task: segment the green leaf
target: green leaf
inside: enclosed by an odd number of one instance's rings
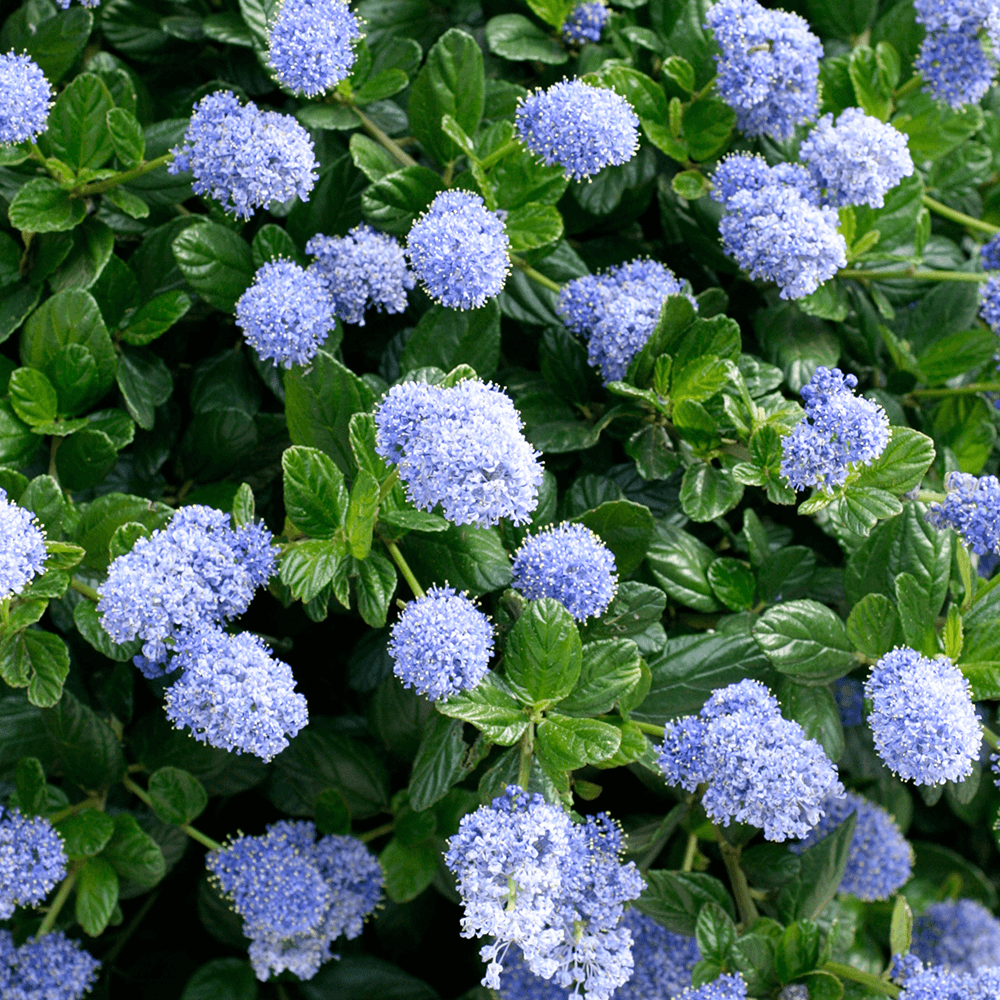
[[[633,641],[622,638],[590,642],[582,647],[582,668],[578,679],[570,694],[558,703],[560,713],[587,716],[594,716],[609,712],[619,697],[640,683],[642,676],[642,660],[637,647]]]
[[[174,291],[161,294],[139,307],[130,317],[120,336],[125,343],[137,346],[145,346],[160,337],[186,315],[192,304],[190,297],[183,291]]]
[[[486,24],[485,35],[490,51],[506,59],[514,61],[528,60],[545,64],[558,65],[567,61],[568,55],[560,44],[525,17],[519,14],[506,14],[493,17]]]
[[[130,169],[142,163],[145,155],[145,137],[141,125],[132,113],[122,108],[113,108],[107,112],[106,121],[115,154],[125,169]]]
[[[996,349],[995,335],[991,330],[975,329],[947,335],[933,342],[917,355],[919,369],[929,385],[937,385],[957,376],[977,369],[992,359]]]
[[[628,500],[616,500],[607,502],[572,519],[575,523],[580,522],[597,534],[614,555],[618,572],[623,576],[631,574],[640,564],[651,546],[655,523],[649,508]]]
[[[500,353],[500,312],[495,298],[476,310],[458,310],[436,305],[423,314],[400,355],[400,371],[404,374],[419,368],[435,367],[447,372],[462,364],[470,365],[481,378],[488,378],[494,374],[498,366]]]
[[[589,764],[597,764],[610,758],[615,754],[622,742],[622,732],[614,726],[600,720],[570,717],[548,712],[546,718],[537,726],[535,747],[543,767],[550,772],[567,772]]]
[[[310,129],[321,130],[346,130],[358,127],[360,123],[360,119],[354,110],[342,105],[313,105],[302,106],[296,113],[296,117],[301,124]]]
[[[754,606],[756,593],[756,580],[752,569],[743,561],[727,557],[717,559],[708,566],[707,576],[714,593],[725,606],[734,611],[748,611]]]
[[[856,225],[856,241],[860,241],[866,234],[878,230],[879,236],[877,251],[881,253],[892,251],[906,245],[912,245],[915,227],[922,208],[923,184],[919,176],[905,177],[900,184],[886,193],[884,206],[878,210],[865,206],[855,206]]]
[[[99,220],[91,217],[73,231],[71,249],[59,266],[48,278],[50,288],[55,291],[73,288],[87,289],[95,284],[112,256],[114,247],[114,234],[109,227]]]
[[[57,83],[72,66],[84,49],[93,27],[93,13],[89,10],[74,6],[41,21],[25,40],[26,51],[39,66],[52,83]]]
[[[295,367],[285,377],[285,404],[289,435],[293,443],[317,448],[329,455],[344,473],[353,473],[354,461],[350,446],[349,427],[352,414],[370,411],[376,397],[366,383],[327,352],[320,350],[307,368]]]
[[[675,348],[680,346],[685,333],[695,320],[695,311],[689,300],[681,295],[671,295],[664,301],[657,324],[646,343],[629,365],[627,380],[638,387],[645,387],[651,379],[655,361],[663,353],[676,354]]]
[[[12,226],[24,232],[44,233],[69,231],[82,222],[86,215],[86,203],[81,199],[71,199],[68,193],[54,180],[47,178],[35,178],[20,187],[9,206],[8,217]]]
[[[857,814],[851,814],[827,836],[801,853],[799,874],[779,888],[775,902],[778,918],[786,923],[799,919],[813,920],[819,915],[837,892],[847,863],[857,818]]]
[[[23,281],[17,281],[0,288],[0,342],[5,341],[21,324],[38,302],[42,289]]]
[[[638,636],[644,633],[652,626],[658,625],[665,609],[666,599],[662,589],[633,581],[624,581],[619,584],[618,592],[602,615],[580,626],[581,640],[586,644],[605,639],[616,639]]]
[[[212,306],[226,312],[233,312],[236,302],[252,281],[254,272],[250,246],[236,233],[224,226],[208,221],[187,228],[174,239],[172,246],[173,256],[188,283]]]
[[[255,269],[259,269],[264,263],[278,259],[285,259],[297,262],[301,265],[307,264],[307,259],[303,257],[293,239],[285,229],[273,223],[268,223],[261,227],[254,236],[251,245],[252,261]]]
[[[355,166],[372,182],[378,181],[387,175],[395,172],[399,169],[399,165],[393,156],[381,145],[359,132],[351,135],[349,149]]]
[[[58,636],[36,629],[25,629],[9,639],[0,646],[0,674],[9,685],[16,687],[27,687],[28,700],[37,707],[48,708],[59,701],[64,683],[69,673],[69,653],[63,640]],[[38,618],[45,609],[45,602],[40,600]]]
[[[977,397],[962,396],[945,399],[934,411],[931,430],[939,446],[950,448],[958,461],[960,471],[976,475],[981,471],[991,452],[997,436],[997,431],[990,416],[990,408],[984,400]]]
[[[786,928],[784,933],[777,942],[775,958],[777,973],[782,982],[788,982],[816,968],[820,954],[820,927],[811,921],[797,921]]]
[[[671,180],[671,187],[675,194],[689,201],[694,201],[709,193],[711,185],[707,178],[697,168],[676,173]]]
[[[700,908],[695,926],[695,935],[700,953],[704,959],[715,960],[721,964],[726,961],[731,947],[737,939],[737,932],[735,923],[725,908],[714,902],[706,902]]]
[[[896,80],[893,80],[883,54],[877,52],[866,45],[858,45],[850,52],[848,70],[858,103],[866,113],[884,122],[888,120],[893,108],[892,93],[898,78],[898,60],[896,66]]]
[[[857,486],[874,488],[900,495],[913,489],[919,485],[936,456],[932,438],[910,428],[897,426],[890,429],[890,439],[883,453],[868,466],[860,466]]]
[[[703,162],[717,157],[729,143],[736,121],[735,111],[722,101],[704,98],[698,98],[685,108],[683,119],[683,136],[687,141],[691,160]]]
[[[348,510],[349,499],[342,472],[330,457],[318,449],[304,446],[294,446],[283,452],[282,461],[285,509],[289,519],[299,530],[313,538],[330,539],[344,522]]]
[[[164,823],[181,824],[193,822],[204,810],[207,804],[208,796],[201,782],[193,775],[179,768],[168,766],[157,770],[149,777],[148,790],[154,812]]]
[[[55,744],[66,777],[88,790],[102,789],[120,781],[125,772],[125,762],[120,743],[111,729],[87,706],[78,701],[69,691],[65,691],[55,705],[42,711],[43,724]]]
[[[474,134],[482,117],[485,104],[484,74],[482,52],[471,35],[457,28],[451,28],[438,39],[427,54],[425,63],[411,86],[408,109],[412,132],[426,152],[442,165],[455,160],[462,153],[458,146],[445,135],[441,127],[442,116],[450,114],[468,135]]]
[[[840,619],[826,606],[810,600],[797,600],[783,603],[767,610],[753,627],[753,636],[776,669],[805,683],[821,684],[843,676],[855,666],[853,646]]]
[[[411,807],[418,811],[428,809],[442,799],[463,774],[462,762],[467,748],[462,738],[463,724],[462,719],[452,719],[435,713],[428,722],[413,762],[409,784],[409,799]]]
[[[507,639],[504,662],[506,679],[515,695],[527,704],[543,707],[561,700],[573,691],[582,670],[582,650],[578,630],[572,618],[563,606],[551,598],[544,598],[529,603],[516,622]]]
[[[425,840],[412,845],[403,845],[398,837],[394,837],[379,855],[379,862],[385,874],[385,891],[390,900],[396,903],[406,903],[416,898],[432,883],[438,867],[438,852],[432,840]]]
[[[844,754],[845,745],[842,724],[834,695],[828,686],[806,686],[787,676],[782,679],[777,695],[785,717],[798,722],[808,738],[817,740],[822,746],[827,756],[835,762]]]
[[[913,915],[906,898],[901,892],[896,898],[893,908],[890,929],[890,947],[893,954],[906,955],[909,951],[911,946],[913,922]]]
[[[698,463],[685,470],[681,488],[680,498],[683,511],[695,522],[707,522],[729,511],[739,503],[743,494],[743,484],[737,481],[730,473],[706,463]]]
[[[97,855],[102,851],[113,835],[115,827],[114,820],[103,812],[93,809],[85,809],[60,821],[55,828],[62,838],[67,856],[72,860],[80,859]]]
[[[33,425],[45,424],[55,420],[58,406],[56,390],[42,372],[32,368],[20,368],[11,373],[8,386],[12,406],[16,414],[27,423]]]
[[[389,98],[403,90],[409,85],[409,79],[406,73],[400,69],[392,67],[372,76],[360,87],[354,93],[354,101],[361,106]]]
[[[125,662],[130,660],[141,650],[142,640],[138,639],[122,644],[115,643],[102,626],[95,606],[90,600],[78,601],[73,610],[73,620],[79,632],[90,645],[108,658],[118,662]]]
[[[346,835],[350,833],[351,826],[350,809],[343,795],[336,788],[326,788],[317,795],[314,808],[316,825],[322,834]]]
[[[43,811],[47,796],[47,791],[45,774],[41,761],[34,757],[27,756],[21,758],[18,762],[15,774],[15,783],[18,801],[18,806],[22,814],[29,816],[38,815]]]
[[[358,610],[365,623],[374,628],[382,628],[386,623],[389,604],[395,591],[397,580],[396,568],[390,560],[377,553],[372,553],[365,560],[358,564],[358,575],[356,579]]]
[[[846,628],[847,635],[857,651],[863,655],[872,659],[879,659],[896,646],[903,643],[902,625],[895,605],[883,594],[866,594],[852,609],[848,617]]]
[[[365,220],[382,231],[398,236],[406,235],[419,215],[426,210],[437,194],[446,188],[439,175],[423,166],[411,166],[385,175],[365,190],[360,199]]]
[[[259,989],[253,969],[246,960],[234,958],[222,958],[210,961],[200,967],[188,980],[179,1000],[257,1000]],[[237,15],[218,14],[207,17],[203,23],[208,37],[216,37],[209,32],[208,23],[215,18],[232,17],[239,22]],[[229,37],[215,39],[238,45]]]
[[[99,936],[107,926],[118,900],[119,892],[119,884],[118,877],[111,862],[101,857],[93,857],[87,859],[79,871],[76,883],[75,919],[87,934],[93,937]]]
[[[104,480],[117,461],[117,451],[109,436],[100,430],[84,429],[65,439],[56,453],[56,465],[62,485],[70,491],[82,490],[96,485]]]
[[[113,99],[100,77],[89,73],[83,73],[75,78],[59,95],[49,116],[45,138],[54,154],[75,173],[100,168],[111,158],[115,151],[109,131],[107,117],[114,107]]]
[[[495,673],[488,673],[483,680],[473,689],[462,691],[436,703],[437,710],[444,715],[472,723],[494,742],[505,746],[515,744],[529,723],[524,708],[514,696],[505,680]]]
[[[704,873],[660,870],[651,870],[643,874],[647,884],[636,904],[638,909],[675,933],[694,937],[699,914],[704,904],[715,904],[728,916],[735,921],[736,914],[729,891],[718,879]]]
[[[669,596],[679,603],[698,611],[709,613],[719,610],[720,606],[707,576],[707,569],[716,558],[715,553],[697,539],[677,526],[664,520],[658,520],[655,525],[654,535],[648,549],[647,563],[656,581]]]
[[[280,580],[289,588],[293,599],[307,603],[316,598],[341,570],[343,562],[348,556],[346,544],[341,538],[329,539],[308,539],[297,543],[283,554],[279,571]]]
[[[173,378],[170,371],[160,357],[145,349],[132,349],[125,347],[119,357],[116,379],[129,413],[143,430],[153,430],[156,408],[168,400],[173,392]]]
[[[344,524],[349,548],[355,559],[364,560],[371,550],[373,532],[378,515],[380,483],[372,474],[362,469],[352,485]],[[395,582],[395,574],[393,570],[393,582]]]
[[[428,534],[410,534],[401,543],[404,555],[419,580],[447,580],[453,587],[474,597],[508,586],[511,580],[510,560],[495,530],[465,526],[449,525],[447,530]]]
[[[554,206],[537,203],[530,203],[510,212],[505,222],[505,229],[510,241],[510,250],[518,254],[555,243],[563,234],[563,222],[561,214]]]

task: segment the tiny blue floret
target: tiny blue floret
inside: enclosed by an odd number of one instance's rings
[[[455,189],[439,193],[426,211],[413,225],[407,238],[407,255],[414,270],[432,299],[448,308],[477,309],[502,291],[510,268],[509,241],[499,215],[487,209],[481,197],[471,192]]]
[[[469,598],[450,587],[432,586],[425,595],[408,604],[393,628],[388,651],[394,662],[394,672],[406,688],[414,688],[417,693],[436,701],[463,690],[474,688],[487,673],[493,652],[493,629],[489,620]]]
[[[1000,480],[995,476],[989,475],[978,477],[959,472],[952,472],[945,478],[946,492],[944,501],[932,503],[926,515],[926,521],[941,529],[952,528],[960,534],[964,544],[980,555],[1000,555]]]
[[[903,780],[913,780],[916,785],[937,785],[949,781],[961,781],[972,772],[973,762],[978,759],[982,735],[981,727],[972,702],[970,683],[947,657],[929,659],[911,648],[899,647],[884,655],[873,668],[865,687],[865,696],[874,703],[868,722],[874,737],[875,749],[886,765]]]
[[[926,964],[940,966],[953,973],[977,974],[982,969],[1000,964],[1000,921],[981,903],[972,899],[958,899],[932,903],[923,914],[915,918],[913,928],[912,952]]]
[[[236,303],[236,323],[261,359],[289,368],[296,364],[305,365],[314,358],[335,324],[332,302],[320,275],[311,268],[305,270],[293,261],[278,259],[263,264],[256,272],[253,281]]]
[[[53,931],[37,939],[30,939],[19,947],[15,946],[11,932],[0,929],[0,989],[5,1000],[78,1000],[94,986],[101,963],[61,931]]]
[[[362,35],[357,17],[350,10],[346,0],[282,0],[277,16],[268,32],[270,64],[281,83],[293,91],[313,98],[348,77],[355,60],[352,42]]]
[[[593,176],[609,165],[620,165],[631,160],[639,148],[638,131],[639,119],[628,102],[612,90],[591,86],[578,79],[560,81],[545,90],[539,88],[522,101],[517,111],[515,123],[520,139],[531,152],[549,166],[563,166],[566,177],[581,180]]]
[[[17,906],[32,906],[40,903],[65,875],[68,862],[62,839],[48,820],[40,816],[26,817],[16,808],[5,810],[0,807],[0,919],[9,919]]]
[[[172,150],[174,157],[167,168],[171,174],[189,171],[194,175],[193,189],[197,194],[208,195],[238,217],[249,220],[255,208],[266,206],[273,201],[286,202],[296,195],[305,202],[319,177],[310,134],[292,117],[271,111],[261,111],[251,101],[244,107],[230,91],[219,91],[205,97],[195,106],[183,143]]]
[[[48,114],[54,100],[54,93],[42,69],[26,54],[18,55],[13,50],[0,56],[0,146],[33,140],[46,129]]]
[[[37,523],[32,512],[8,500],[6,491],[0,487],[0,539],[4,540],[0,551],[0,602],[13,594],[19,594],[35,576],[44,572],[44,565],[48,555],[43,531]]]
[[[565,522],[527,537],[516,554],[512,567],[513,579],[512,586],[530,600],[548,597],[559,601],[576,620],[581,621],[604,612],[617,592],[617,575],[614,555],[597,535],[584,525]]]
[[[568,43],[581,45],[587,42],[600,42],[603,27],[611,13],[603,0],[584,0],[575,6],[567,17],[562,27],[562,36]]]
[[[344,322],[365,326],[365,309],[372,307],[391,314],[404,312],[407,305],[406,291],[415,287],[415,276],[408,270],[403,250],[395,239],[362,223],[349,231],[346,237],[332,237],[321,234],[314,235],[306,245],[306,252],[317,258],[310,269],[324,285],[332,300],[335,315]]]

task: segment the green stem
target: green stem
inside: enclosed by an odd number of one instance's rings
[[[76,188],[70,191],[70,196],[79,198],[103,193],[122,184],[128,183],[170,162],[173,157],[173,152],[168,152],[153,160],[145,162],[130,170],[118,173],[113,177]]]
[[[686,845],[684,857],[681,870],[687,872],[692,871],[694,859],[697,852],[698,836],[694,833],[689,833]]]
[[[740,866],[741,849],[730,844],[724,837],[721,830],[716,825],[716,832],[721,854],[729,876],[741,921],[746,929],[758,919],[758,913],[754,902],[751,896],[747,879]]]
[[[562,286],[556,282],[536,270],[519,257],[512,256],[511,260],[514,265],[523,271],[526,275],[537,283],[557,293],[561,292]]]
[[[529,784],[534,745],[534,722],[529,722],[519,742],[520,755],[518,777],[518,784],[526,791]]]
[[[914,268],[908,268],[903,270],[889,271],[850,269],[842,269],[837,272],[837,276],[843,278],[878,280],[904,279],[909,280],[944,281],[952,281],[982,283],[989,279],[989,275],[982,273],[934,270],[918,270]]]
[[[900,994],[900,988],[872,974],[838,962],[830,961],[824,964],[823,969],[843,979],[852,980],[863,985],[872,991],[891,998],[898,998]]]
[[[81,801],[47,816],[48,821],[53,825],[70,816],[87,808],[103,808],[103,800],[95,797],[88,797]]]
[[[189,824],[176,824],[182,832],[211,850],[217,851],[222,849],[222,845]],[[145,790],[130,778],[126,776],[122,781],[123,785],[151,808],[154,808],[153,800]]]
[[[417,162],[408,154],[389,136],[381,129],[357,107],[352,104],[351,107],[360,120],[363,127],[368,134],[378,142],[404,167],[416,166]]]
[[[692,103],[707,96],[711,91],[715,83],[717,75],[713,74],[711,78],[703,88],[693,95],[692,99]]]
[[[648,723],[635,720],[629,720],[646,734],[658,737],[662,740],[664,733],[664,727]]]
[[[366,844],[378,838],[394,831],[395,826],[394,822],[389,822],[373,829],[357,835],[357,839]]]
[[[894,100],[898,102],[899,99],[906,96],[919,88],[923,82],[923,77],[919,74],[914,74],[907,82],[896,90],[893,95]]]
[[[907,395],[912,397],[923,398],[939,398],[959,394],[973,394],[983,392],[1000,392],[1000,382],[986,382],[982,383],[972,383],[952,388],[947,387],[911,390]]]
[[[941,503],[946,499],[946,495],[934,491],[922,490],[918,492],[916,499],[922,502],[935,503]]]
[[[991,234],[1000,233],[1000,227],[994,225],[953,209],[924,194],[922,201],[924,205],[937,214],[963,225],[968,228]]]
[[[93,588],[83,583],[75,578],[71,578],[70,587],[90,600],[96,603],[100,600],[100,594]]]
[[[79,871],[77,865],[73,863],[58,890],[35,936],[36,940],[41,938],[51,931],[62,908],[66,903],[73,888]]]
[[[399,549],[395,542],[383,540],[389,552],[401,573],[408,584],[414,596],[419,599],[426,595]]]
[[[399,471],[398,466],[395,466],[382,483],[380,489],[378,499],[379,505],[385,499],[392,490],[399,478]]]
[[[520,148],[520,142],[516,139],[512,139],[495,150],[480,161],[480,166],[485,170],[493,166],[510,153]]]
[[[982,726],[983,738],[988,745],[995,751],[1000,751],[1000,736],[999,736],[987,727]]]

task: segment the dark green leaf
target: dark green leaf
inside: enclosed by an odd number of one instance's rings
[[[212,222],[203,222],[186,229],[175,238],[172,245],[174,257],[188,283],[214,307],[226,312],[232,312],[238,299],[251,282],[254,272],[250,247],[239,235],[226,227]]]
[[[362,560],[367,558],[371,550],[373,533],[378,514],[380,483],[368,470],[361,469],[352,485],[344,524],[348,546],[355,559]],[[395,582],[395,570],[391,576]]]
[[[390,560],[377,553],[372,553],[362,562],[358,564],[358,575],[356,579],[356,590],[359,613],[366,624],[374,628],[380,628],[386,624],[389,604],[395,591],[397,580],[396,568]]]
[[[462,364],[468,364],[481,378],[488,378],[496,372],[500,351],[500,312],[495,299],[478,309],[470,310],[449,309],[439,305],[434,306],[423,315],[400,355],[400,369],[403,375],[417,368],[436,367],[447,372]]]
[[[642,661],[636,644],[628,639],[609,639],[588,643],[582,647],[582,668],[576,684],[570,694],[558,703],[559,712],[568,714],[594,716],[610,711],[617,699],[640,682],[642,674]]]
[[[683,510],[695,522],[707,522],[729,511],[739,503],[743,494],[743,484],[737,481],[730,473],[706,463],[699,463],[689,467],[685,472],[681,489],[680,498]]]
[[[577,718],[548,713],[543,721],[537,725],[535,749],[544,768],[550,772],[568,772],[588,764],[597,764],[612,757],[621,745],[622,733],[617,727],[596,719]]]
[[[350,833],[351,825],[350,810],[346,800],[340,791],[334,788],[327,788],[320,792],[316,798],[314,808],[316,827],[323,835],[346,835]]]
[[[93,12],[74,6],[41,21],[25,40],[26,51],[42,69],[51,82],[56,84],[71,67],[85,47],[93,26]]]
[[[852,814],[823,839],[801,853],[799,875],[786,883],[779,889],[775,902],[778,918],[787,923],[799,919],[814,920],[835,895],[839,887],[848,858],[857,818],[857,814]]]
[[[701,612],[712,612],[721,609],[707,576],[707,569],[716,557],[710,549],[684,530],[664,520],[656,521],[654,534],[647,555],[647,562],[656,581],[675,601]]]
[[[132,659],[139,651],[142,645],[142,640],[138,639],[122,644],[115,643],[100,624],[100,618],[94,604],[86,599],[77,603],[73,611],[74,622],[79,632],[87,642],[105,656],[118,662],[125,662]]]
[[[639,566],[651,545],[655,522],[648,508],[628,500],[617,500],[607,502],[574,518],[595,532],[614,554],[618,572],[625,577]]]
[[[731,558],[718,558],[708,566],[707,577],[716,596],[732,611],[744,611],[754,607],[756,591],[756,580],[752,569],[744,562]]]
[[[505,222],[505,229],[510,241],[510,250],[518,254],[555,243],[563,234],[563,222],[561,214],[554,206],[537,203],[530,203],[510,212]]]
[[[455,588],[475,596],[507,586],[511,580],[510,560],[495,530],[465,526],[449,525],[447,530],[428,534],[410,534],[401,543],[405,557],[419,580],[447,580]]]
[[[108,113],[114,108],[114,102],[103,81],[96,75],[85,73],[77,77],[60,93],[49,116],[45,137],[55,155],[75,172],[102,167],[115,152],[107,122]]]
[[[521,14],[504,14],[492,18],[487,22],[485,34],[490,51],[506,59],[515,61],[528,60],[556,65],[566,62],[568,55],[559,43]]]
[[[731,947],[735,942],[737,937],[736,924],[725,909],[716,902],[705,902],[700,908],[695,926],[695,934],[699,950],[703,958],[725,963]]]
[[[386,175],[366,189],[361,200],[365,220],[383,231],[398,236],[407,234],[418,216],[428,207],[435,197],[444,187],[440,177],[428,168],[420,166],[410,166]]]
[[[179,1000],[257,1000],[259,989],[253,970],[246,960],[235,958],[222,958],[212,960],[199,968],[188,980]],[[233,17],[238,21],[235,15],[219,14],[205,18],[206,34],[209,34],[208,23],[214,18]],[[220,41],[229,41],[233,43],[231,38],[221,38]]]
[[[125,169],[130,169],[141,164],[145,155],[145,136],[141,126],[133,114],[122,108],[115,107],[107,112],[107,126],[115,154]]]
[[[21,758],[18,762],[15,774],[15,783],[18,801],[18,806],[22,814],[29,816],[38,815],[43,811],[47,796],[45,773],[41,761],[34,757],[27,756]]]
[[[162,335],[186,315],[192,304],[189,296],[180,290],[161,294],[138,308],[130,317],[120,336],[126,343],[136,346],[145,346]]]
[[[348,495],[342,472],[329,456],[315,448],[295,446],[283,452],[282,461],[285,505],[287,516],[299,530],[314,538],[331,538],[343,522],[348,510]]]
[[[582,651],[578,630],[572,618],[562,605],[549,597],[529,603],[509,634],[505,650],[505,672],[507,680],[515,695],[528,705],[545,706],[561,700],[573,691],[582,670]]]
[[[898,495],[909,491],[919,485],[935,457],[933,441],[925,435],[908,427],[892,427],[890,439],[883,453],[868,466],[862,466],[859,470],[858,486],[875,488],[889,491]]]
[[[66,853],[71,860],[94,856],[100,853],[112,837],[115,827],[114,819],[103,812],[93,809],[85,809],[60,821],[56,826],[57,831],[63,840]]]
[[[178,768],[169,766],[158,769],[149,777],[148,792],[153,803],[152,807],[160,819],[167,823],[180,824],[190,823],[204,811],[208,800],[207,793],[199,780],[188,772]]]
[[[48,708],[59,701],[63,686],[69,672],[69,653],[62,638],[47,632],[28,628],[7,640],[0,648],[0,674],[11,687],[27,687],[28,700],[37,707]],[[37,608],[37,613],[30,614],[27,621],[15,624],[17,611],[11,614],[10,626],[22,627],[38,619],[45,610],[46,601],[36,601],[22,605],[20,610],[29,611]]]
[[[56,419],[58,405],[57,393],[51,383],[42,372],[32,368],[20,368],[11,373],[8,386],[12,406],[19,418],[32,425],[46,424]]]
[[[822,746],[827,756],[835,762],[841,758],[845,748],[843,730],[835,698],[829,687],[804,685],[789,677],[784,677],[777,692],[784,716],[800,724],[808,738],[817,740]]]
[[[855,664],[853,648],[842,622],[830,609],[814,600],[787,601],[766,611],[753,628],[754,638],[776,669],[805,683],[821,684],[845,675]]]
[[[348,556],[346,544],[342,539],[308,539],[297,543],[284,554],[279,571],[280,580],[289,588],[293,598],[307,603],[313,600],[337,575]]]
[[[463,722],[459,719],[452,719],[436,714],[429,720],[413,763],[409,785],[409,800],[413,809],[420,811],[430,808],[444,797],[452,786],[463,775],[462,762],[467,748],[462,738]]]
[[[8,217],[12,226],[24,232],[44,233],[68,231],[83,221],[86,215],[86,205],[82,199],[71,199],[68,193],[55,181],[48,178],[35,178],[22,186],[10,203]]]
[[[111,729],[87,706],[78,701],[70,692],[64,691],[55,707],[43,709],[42,716],[44,725],[54,742],[66,776],[83,788],[95,790],[107,787],[120,781],[125,772],[125,760],[118,740]]]
[[[858,652],[872,659],[878,659],[897,645],[901,645],[903,641],[902,628],[898,613],[893,603],[885,595],[874,593],[865,595],[852,609],[848,617],[846,628],[847,635]]]
[[[93,937],[99,936],[106,927],[118,902],[119,890],[118,877],[112,864],[102,857],[91,857],[84,863],[79,872],[76,883],[75,918],[86,933]]]
[[[393,902],[404,903],[414,899],[430,885],[434,878],[438,864],[438,852],[432,840],[426,840],[407,846],[403,845],[398,838],[393,838],[379,856],[379,861],[385,874],[385,889],[388,896]]]
[[[704,873],[651,870],[644,874],[647,885],[636,904],[638,909],[675,933],[690,936],[695,934],[698,916],[703,905],[710,903],[718,905],[725,914],[735,921],[736,915],[731,896],[727,888],[717,879]]]
[[[114,235],[111,229],[98,219],[90,217],[72,232],[72,245],[68,253],[59,266],[48,278],[50,287],[54,291],[75,288],[87,289],[93,286],[107,265],[113,253],[114,245]]]
[[[65,439],[56,454],[56,465],[62,485],[70,491],[82,490],[96,485],[104,479],[117,462],[117,451],[111,439],[102,431],[94,429],[84,429]]]
[[[494,742],[509,746],[517,741],[527,725],[527,716],[522,706],[511,692],[505,681],[497,674],[490,673],[473,689],[459,692],[436,704],[437,710],[447,716],[472,723]]]

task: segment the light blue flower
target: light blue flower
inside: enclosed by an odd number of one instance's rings
[[[269,60],[280,82],[293,91],[312,98],[334,86],[349,75],[355,60],[352,42],[362,35],[357,17],[350,10],[346,0],[283,0],[268,32]]]
[[[43,573],[47,554],[44,533],[36,521],[32,512],[8,500],[6,491],[0,487],[0,536],[3,540],[3,545],[0,549],[0,602],[14,593],[19,595],[36,575]]]
[[[62,839],[48,820],[40,816],[26,817],[16,808],[5,810],[0,807],[0,919],[9,919],[17,907],[39,904],[66,874],[67,860]]]
[[[54,93],[41,68],[26,54],[18,55],[13,50],[0,56],[0,145],[33,141],[46,129],[48,114],[54,100]]]

